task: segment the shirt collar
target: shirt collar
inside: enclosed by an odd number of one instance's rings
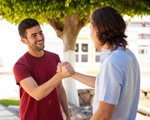
[[[104,50],[104,51],[100,53],[100,61],[102,64],[104,60],[111,54],[111,50],[109,49],[108,49]]]
[[[103,61],[113,52],[109,49],[107,49],[103,51],[100,53],[100,62],[103,63]],[[123,48],[124,47],[120,47],[120,46],[115,50],[122,50]],[[114,47],[115,47],[115,46],[114,45]]]

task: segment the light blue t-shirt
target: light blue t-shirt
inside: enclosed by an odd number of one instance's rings
[[[101,58],[101,66],[100,71],[97,76],[96,78],[95,87],[95,93],[93,105],[93,112],[94,114],[97,110],[99,105],[100,100],[110,104],[114,104],[115,106],[113,114],[111,120],[135,120],[136,116],[139,98],[140,86],[140,72],[139,65],[135,56],[129,49],[124,50],[120,47],[112,52],[108,49],[102,52],[100,56]]]

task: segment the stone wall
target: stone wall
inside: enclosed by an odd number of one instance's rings
[[[79,99],[80,107],[76,107],[76,106],[70,103],[69,102],[69,107],[71,115],[72,120],[90,120],[90,119],[92,115],[92,106],[94,94],[94,89],[78,89],[78,93]]]
[[[140,98],[143,99],[150,99],[150,90],[140,90]]]
[[[88,106],[83,106],[77,107],[69,103],[69,107],[71,115],[72,120],[90,120],[90,119],[92,115],[92,107],[87,105]]]
[[[81,106],[87,105],[92,106],[94,95],[94,89],[78,89],[79,102]]]

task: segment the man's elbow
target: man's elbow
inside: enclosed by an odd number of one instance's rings
[[[37,96],[32,97],[37,101],[41,101],[39,100],[43,99]]]
[[[43,99],[38,93],[34,92],[32,92],[31,95],[31,97],[35,99],[37,101],[41,101],[39,100]]]
[[[111,120],[111,115],[109,113],[105,112],[101,112],[97,111],[92,117],[91,120]]]
[[[105,114],[101,115],[95,120],[111,120],[111,117],[108,115],[103,115]]]
[[[111,116],[108,114],[103,114],[102,119],[103,120],[111,120]]]

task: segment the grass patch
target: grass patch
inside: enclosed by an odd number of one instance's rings
[[[139,99],[139,104],[146,107],[150,108],[150,99]]]
[[[20,102],[20,100],[14,99],[1,99],[0,102],[0,104],[2,104],[7,107],[10,105],[15,105],[19,106]]]

